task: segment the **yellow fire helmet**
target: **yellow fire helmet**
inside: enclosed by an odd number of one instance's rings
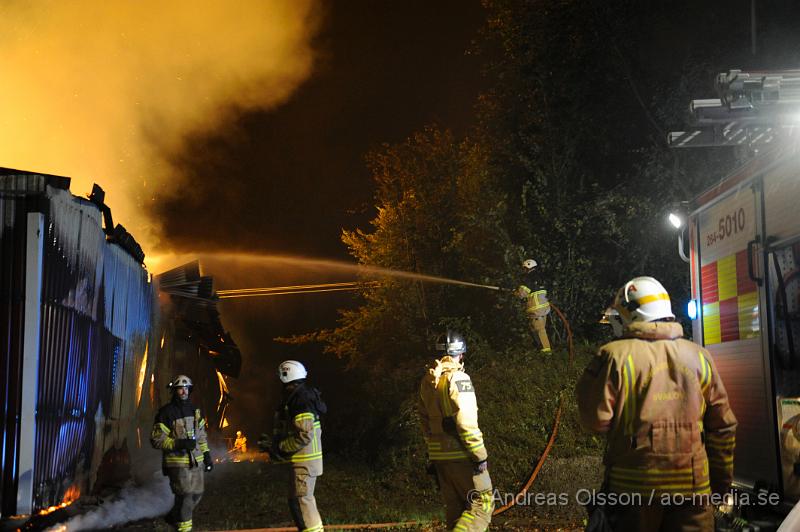
[[[653,277],[643,276],[628,281],[618,292],[612,307],[617,310],[625,325],[634,322],[649,322],[676,318],[672,312],[670,297],[663,285]]]

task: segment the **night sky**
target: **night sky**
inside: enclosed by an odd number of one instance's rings
[[[346,258],[346,252],[339,239],[342,228],[364,227],[374,213],[372,202],[373,186],[363,159],[365,153],[385,142],[398,143],[426,124],[437,122],[461,133],[470,123],[476,98],[481,89],[480,58],[466,53],[483,22],[483,11],[478,1],[451,0],[434,3],[417,1],[388,3],[361,0],[326,4],[322,25],[313,45],[317,60],[310,79],[303,83],[287,103],[270,112],[253,112],[239,117],[235,135],[193,137],[189,150],[173,160],[189,178],[186,193],[156,203],[153,213],[164,222],[164,238],[178,250],[228,249]]]
[[[366,0],[329,3],[319,32],[313,43],[317,61],[311,76],[284,105],[269,112],[250,112],[239,117],[233,134],[195,136],[187,145],[191,148],[171,161],[188,177],[185,193],[156,202],[153,214],[163,221],[163,235],[170,247],[187,252],[226,250],[331,258],[353,262],[340,240],[341,228],[366,228],[373,215],[373,186],[363,155],[382,144],[400,142],[425,125],[436,122],[464,134],[473,120],[475,99],[484,87],[480,69],[481,58],[467,53],[483,22],[484,13],[478,1],[408,2],[383,3]],[[288,346],[272,339],[335,325],[336,308],[355,303],[348,293],[231,300],[220,302],[223,323],[243,350],[243,376],[231,385],[235,402],[229,411],[231,431],[241,427],[251,437],[268,428],[279,388],[274,369],[282,359],[296,358],[308,364],[312,380],[321,387],[333,409],[348,383],[340,362],[330,355],[322,355],[320,346]],[[217,289],[353,280],[353,273],[238,264],[224,256],[202,258],[204,273],[214,275]]]

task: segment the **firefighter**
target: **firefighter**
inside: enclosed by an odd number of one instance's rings
[[[247,452],[247,439],[240,430],[236,430],[236,438],[234,442],[233,451],[243,454]]]
[[[635,505],[607,507],[605,511],[614,530],[648,531],[669,530],[713,530],[713,515],[708,495],[728,492],[732,483],[736,420],[729,405],[726,390],[707,349],[683,338],[682,326],[674,321],[669,295],[661,284],[653,277],[636,277],[618,291],[608,318],[622,338],[605,344],[587,367],[578,382],[576,391],[581,424],[591,431],[606,434],[605,469],[605,489],[614,494],[624,493]]]
[[[547,297],[547,291],[540,287],[536,290],[532,290],[523,284],[516,289],[516,295],[522,299],[525,299],[527,303],[526,310],[530,323],[531,328],[539,342],[540,348],[540,352],[545,354],[551,352],[551,348],[548,336],[546,330],[547,317],[551,310]],[[526,275],[531,274],[538,264],[534,259],[525,259],[522,264],[523,271]]]
[[[284,387],[282,401],[275,413],[272,444],[269,451],[272,460],[279,463],[287,463],[291,465],[288,505],[292,516],[299,532],[315,532],[323,530],[323,523],[317,508],[314,491],[317,478],[323,474],[323,464],[321,438],[322,432],[320,418],[328,410],[318,390],[306,383],[307,371],[299,361],[288,360],[281,363],[278,368],[278,376]],[[264,448],[270,445],[262,440],[259,445]]]
[[[193,385],[191,379],[184,375],[178,375],[168,386],[172,393],[172,400],[158,410],[151,436],[151,443],[154,448],[162,450],[162,470],[169,479],[171,489],[175,497],[173,507],[166,518],[180,532],[190,531],[192,527],[192,513],[202,496],[204,489],[203,472],[211,472],[213,466],[206,435],[206,422],[199,408],[195,407],[190,400]]]
[[[463,370],[463,358],[466,351],[466,344],[463,336],[453,331],[448,331],[442,344],[437,345],[446,354],[429,368],[420,385],[418,407],[424,438],[428,448],[429,473],[435,473],[445,507],[448,528],[460,532],[486,530],[489,526],[494,505],[491,481],[488,470],[487,453],[478,423],[478,410],[475,391],[470,378]]]

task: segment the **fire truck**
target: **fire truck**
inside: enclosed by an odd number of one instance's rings
[[[691,299],[687,305],[694,339],[710,351],[726,387],[732,408],[739,422],[734,465],[735,487],[753,493],[776,493],[787,510],[800,499],[800,147],[797,142],[800,113],[800,72],[730,72],[717,77],[717,99],[692,101],[692,127],[686,131],[670,133],[669,141],[672,147],[739,146],[749,155],[741,167],[695,198],[681,214],[673,213],[670,220],[682,229],[678,247],[691,272]]]

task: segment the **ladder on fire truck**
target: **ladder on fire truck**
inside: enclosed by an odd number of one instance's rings
[[[718,98],[693,100],[690,105],[690,128],[685,131],[669,132],[668,143],[673,148],[728,146],[745,146],[756,147],[770,144],[800,135],[800,70],[745,72],[737,69],[717,75],[715,86]]]

